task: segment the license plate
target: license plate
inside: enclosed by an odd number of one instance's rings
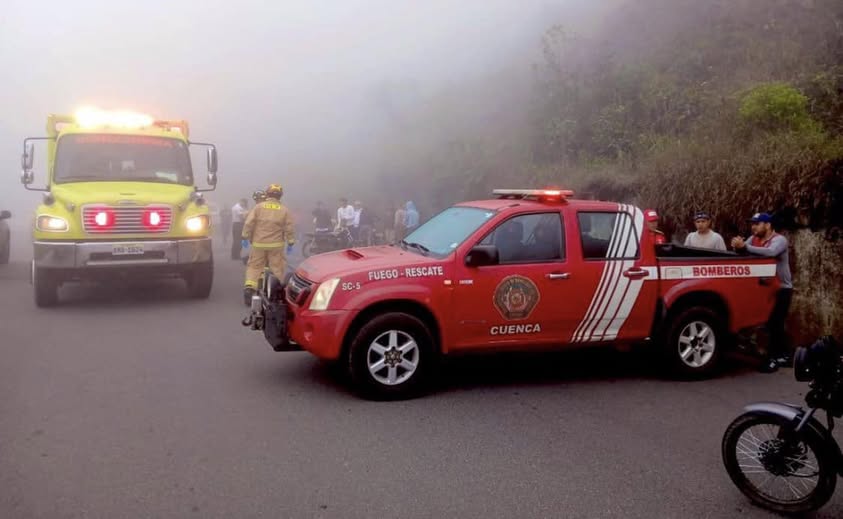
[[[140,255],[144,254],[144,248],[142,244],[114,244],[112,250],[112,254],[117,256],[120,255]]]

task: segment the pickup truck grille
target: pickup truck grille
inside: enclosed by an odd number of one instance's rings
[[[88,233],[95,234],[157,234],[166,233],[171,230],[173,211],[170,206],[136,206],[132,207],[118,206],[87,206],[82,208],[82,217],[84,230]],[[100,225],[97,221],[97,216],[104,212],[107,216],[105,225]],[[158,214],[156,218],[149,218],[152,213]]]
[[[295,274],[288,281],[286,290],[287,292],[287,297],[289,301],[297,305],[303,304],[309,295],[312,283]]]

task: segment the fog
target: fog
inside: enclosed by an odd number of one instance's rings
[[[412,103],[446,84],[456,84],[503,71],[526,77],[544,28],[563,20],[575,26],[588,10],[583,0],[364,1],[352,0],[263,2],[254,0],[228,1],[156,1],[134,3],[94,0],[70,2],[6,0],[0,19],[0,67],[5,79],[0,101],[0,152],[7,171],[0,179],[1,205],[28,216],[38,197],[19,185],[19,156],[23,137],[43,135],[47,113],[71,113],[84,104],[108,109],[127,108],[166,118],[188,119],[193,140],[217,143],[220,156],[220,186],[211,198],[226,203],[273,180],[285,186],[288,203],[318,198],[335,199],[330,186],[367,175],[377,167],[379,137],[390,99],[384,99],[384,91],[406,93],[405,102]],[[197,178],[203,178],[204,163],[196,163]],[[365,197],[367,193],[348,193],[354,197]]]

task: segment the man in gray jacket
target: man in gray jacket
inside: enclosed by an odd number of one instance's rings
[[[768,356],[761,368],[762,371],[769,372],[776,371],[779,367],[788,366],[792,363],[792,353],[789,339],[785,330],[785,322],[791,304],[793,288],[790,268],[789,264],[788,241],[784,236],[775,232],[772,225],[772,216],[767,213],[756,213],[750,220],[753,234],[748,241],[740,237],[732,238],[732,247],[737,251],[745,251],[751,254],[776,258],[776,272],[781,285],[777,293],[774,307],[766,325],[769,336]]]

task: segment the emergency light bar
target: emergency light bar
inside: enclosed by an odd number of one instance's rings
[[[572,190],[550,189],[497,189],[492,192],[497,198],[512,199],[525,199],[529,198],[542,199],[557,199],[560,201],[564,201],[575,194]]]
[[[74,116],[51,114],[48,118],[47,132],[51,137],[55,137],[65,128],[75,125],[83,129],[110,128],[138,130],[153,127],[159,128],[168,132],[180,133],[186,140],[189,136],[188,122],[184,120],[160,120],[148,115],[124,111],[111,112],[92,108],[82,108]]]

